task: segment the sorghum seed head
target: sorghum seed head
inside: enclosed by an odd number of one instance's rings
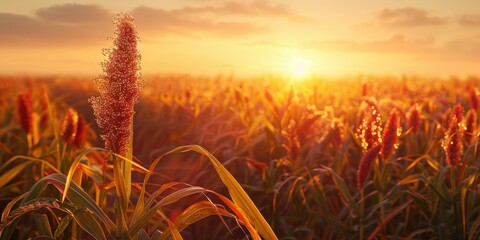
[[[375,145],[369,149],[361,160],[358,168],[357,175],[357,186],[360,191],[363,187],[368,176],[370,172],[371,166],[375,158],[378,156],[381,149],[381,145]]]
[[[416,104],[415,103],[409,110],[407,114],[407,127],[414,133],[412,134],[417,134],[420,128],[421,124],[420,113],[420,109],[418,105]]]
[[[382,136],[382,147],[381,151],[382,159],[385,160],[392,154],[398,146],[397,144],[399,135],[401,134],[400,119],[398,111],[395,108],[390,114],[388,121],[385,126]]]
[[[472,108],[467,112],[465,120],[465,128],[466,126],[464,138],[467,145],[469,145],[473,142],[475,134],[476,134],[477,114],[475,109]]]
[[[70,144],[73,144],[75,140],[77,131],[78,121],[79,118],[78,114],[74,109],[70,108],[67,113],[64,119],[62,126],[62,136],[65,141]]]
[[[83,116],[80,115],[78,116],[77,129],[74,141],[73,140],[73,145],[77,146],[81,146],[85,140],[86,136],[86,125]]]
[[[140,73],[140,55],[137,49],[138,37],[133,22],[133,18],[127,14],[119,14],[115,22],[117,28],[115,34],[114,47],[107,51],[109,55],[107,61],[103,63],[103,74],[96,81],[101,96],[91,98],[91,100],[98,125],[103,131],[102,137],[107,148],[119,154],[124,154],[129,147],[129,140],[132,133],[131,126],[133,120],[134,108],[134,104],[138,101],[140,88],[142,84]]]
[[[32,105],[30,95],[26,93],[22,94],[19,94],[17,100],[17,115],[21,128],[26,132],[24,133],[30,134],[32,133],[33,125]]]
[[[469,94],[469,98],[470,108],[476,110],[478,110],[480,101],[478,95],[478,89],[471,89]]]
[[[456,166],[460,161],[462,153],[462,141],[465,128],[462,121],[463,117],[463,109],[458,103],[453,109],[450,115],[449,123],[449,127],[445,136],[442,146],[444,148],[446,155],[446,162],[452,166]]]
[[[357,135],[361,141],[362,150],[366,151],[376,144],[381,143],[382,139],[381,138],[382,128],[381,121],[381,117],[379,109],[374,98],[366,99],[362,102],[360,109],[361,112],[360,117],[360,124],[357,130]]]

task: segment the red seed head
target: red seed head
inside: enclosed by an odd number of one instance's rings
[[[127,150],[129,146],[129,140],[132,133],[131,126],[133,120],[134,108],[134,104],[138,101],[140,88],[142,83],[140,79],[140,55],[137,49],[138,38],[133,22],[133,18],[127,14],[121,14],[117,16],[115,24],[117,28],[115,34],[114,46],[108,52],[109,56],[107,61],[103,65],[104,72],[96,81],[101,95],[97,97],[93,97],[91,100],[98,125],[103,129],[103,133],[102,137],[107,148],[119,154],[124,154]]]
[[[398,111],[395,108],[390,114],[388,121],[385,126],[382,136],[382,142],[381,147],[382,145],[381,153],[382,159],[385,160],[391,155],[398,146],[397,145],[399,135],[401,134],[400,119]]]
[[[381,116],[377,105],[375,99],[365,99],[361,106],[361,122],[357,130],[357,135],[361,141],[362,149],[365,151],[369,149],[373,146],[376,145],[382,141],[381,136],[382,131],[381,120]]]
[[[361,96],[363,97],[367,97],[368,95],[368,91],[369,93],[368,88],[368,84],[365,82],[362,83],[362,87]]]
[[[77,129],[74,141],[73,140],[73,145],[77,146],[81,146],[85,140],[86,136],[86,125],[83,116],[80,115],[78,116]]]
[[[467,112],[465,120],[465,128],[466,126],[464,138],[467,145],[469,145],[473,142],[476,131],[477,115],[475,109],[472,108]]]
[[[283,132],[283,134],[286,138],[288,143],[287,148],[290,156],[292,160],[295,160],[299,156],[301,148],[297,130],[297,125],[295,121],[291,120],[288,125],[286,131]]]
[[[331,143],[336,146],[340,146],[342,144],[343,138],[342,134],[343,130],[343,124],[340,120],[336,119],[333,119],[330,125],[330,131],[328,136],[329,138]]]
[[[357,175],[357,186],[360,191],[362,189],[369,174],[371,167],[372,164],[374,160],[378,155],[381,149],[381,145],[375,145],[369,149],[361,160],[358,168]]]
[[[67,113],[64,119],[62,126],[62,136],[65,141],[70,144],[73,144],[75,140],[77,131],[78,122],[78,118],[79,118],[78,114],[74,109],[70,108]]]
[[[29,94],[25,93],[26,94],[19,94],[17,100],[17,115],[21,128],[26,132],[24,133],[30,134],[32,133],[33,125],[32,106],[31,99]]]
[[[456,104],[454,108],[452,110],[450,114],[450,118],[455,117],[457,119],[457,123],[460,124],[463,120],[463,114],[464,110],[462,106],[460,104]]]
[[[462,122],[463,116],[463,108],[457,104],[453,109],[450,115],[449,123],[449,127],[442,145],[445,151],[446,155],[446,162],[452,166],[456,166],[460,161],[462,153],[462,144],[463,134],[465,127]]]
[[[418,105],[416,104],[410,108],[407,114],[407,127],[414,133],[412,134],[417,134],[420,128],[421,124],[420,113],[420,109]]]
[[[469,94],[469,98],[470,108],[476,110],[478,110],[480,102],[478,95],[478,89],[471,89]]]

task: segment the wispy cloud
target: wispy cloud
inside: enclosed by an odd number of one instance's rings
[[[308,22],[309,18],[297,14],[287,5],[273,3],[269,1],[239,2],[230,2],[214,3],[206,2],[199,6],[184,7],[171,10],[141,6],[129,11],[136,19],[136,23],[142,33],[142,38],[147,39],[151,36],[179,35],[186,36],[196,36],[200,35],[220,37],[234,37],[265,33],[269,31],[268,21],[257,21],[262,18],[275,18],[298,22]],[[62,4],[34,10],[32,15],[25,15],[0,12],[0,46],[19,46],[23,47],[40,46],[67,46],[94,45],[106,39],[112,28],[111,21],[115,14],[101,6],[93,4],[73,4]]]
[[[334,51],[357,52],[384,53],[420,53],[425,52],[431,50],[434,42],[433,39],[418,39],[414,40],[408,39],[403,35],[399,34],[389,38],[380,40],[368,41],[360,42],[349,40],[338,40],[316,41],[311,42],[306,45],[309,47],[324,51]]]
[[[33,16],[5,13],[0,13],[0,32],[2,36],[0,39],[0,45],[7,46],[20,46],[25,47],[40,46],[92,45],[102,41],[111,27],[111,21],[96,21],[94,22],[89,20],[94,11],[96,16],[107,20],[113,16],[100,6],[94,5],[69,5],[65,7],[57,6],[50,8],[39,9]],[[79,7],[83,8],[85,11],[74,11]]]
[[[203,13],[225,14],[232,15],[230,14],[239,15],[246,15],[250,16],[254,15],[261,16],[269,15],[278,16],[284,16],[288,17],[296,14],[287,5],[281,4],[274,4],[268,1],[256,1],[251,3],[239,2],[227,2],[221,5],[214,6],[210,5],[209,6],[193,7],[186,7],[174,12],[186,14],[185,13],[191,14],[196,13],[194,14]]]
[[[78,4],[72,3],[74,4],[69,4],[57,5],[50,7],[46,8],[42,8],[35,11],[35,15],[40,18],[46,20],[58,23],[71,23],[76,24],[88,22],[95,22],[107,20],[113,16],[109,11],[102,7],[98,5],[86,5]]]
[[[327,52],[340,52],[359,53],[382,54],[398,54],[410,56],[414,59],[418,59],[432,61],[436,61],[448,59],[449,61],[453,60],[464,61],[480,61],[480,35],[464,36],[458,36],[446,42],[436,42],[433,37],[421,38],[408,38],[401,34],[398,34],[386,39],[367,41],[337,40],[313,41],[305,44],[305,46],[316,50]]]
[[[208,33],[226,36],[234,36],[259,33],[268,30],[264,27],[250,22],[228,21],[215,21],[211,19],[192,14],[180,13],[178,10],[168,11],[160,9],[143,6],[135,9],[130,13],[135,17],[139,30],[153,34],[167,34],[190,35],[201,33]]]
[[[480,26],[480,14],[464,14],[466,15],[461,15],[458,20],[461,25],[466,26],[472,27],[476,27]]]
[[[386,8],[379,11],[376,15],[376,21],[381,25],[387,27],[413,27],[430,26],[434,26],[443,25],[447,23],[447,18],[440,16],[434,14],[433,12],[418,8],[408,7],[403,8]]]

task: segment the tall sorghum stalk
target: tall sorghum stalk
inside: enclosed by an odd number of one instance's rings
[[[103,73],[96,81],[101,95],[91,99],[94,111],[98,124],[103,131],[102,137],[107,148],[117,154],[114,159],[114,176],[116,188],[117,199],[116,204],[117,226],[117,232],[118,236],[127,234],[126,223],[128,218],[126,212],[130,196],[131,188],[131,170],[133,127],[134,104],[138,101],[141,83],[140,66],[140,55],[137,49],[138,37],[133,22],[133,18],[127,14],[119,14],[114,22],[116,26],[114,45],[111,49],[107,50],[108,58],[103,64]]]
[[[379,154],[381,149],[381,145],[377,144],[369,149],[365,154],[361,160],[358,168],[357,175],[357,186],[360,193],[360,215],[359,219],[360,223],[360,228],[359,239],[364,239],[364,224],[365,212],[364,185],[367,178],[370,172],[372,164]]]

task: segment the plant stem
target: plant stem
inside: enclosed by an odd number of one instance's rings
[[[365,210],[364,193],[364,189],[362,188],[360,192],[360,227],[360,232],[359,239],[362,240],[364,239],[364,214]]]

